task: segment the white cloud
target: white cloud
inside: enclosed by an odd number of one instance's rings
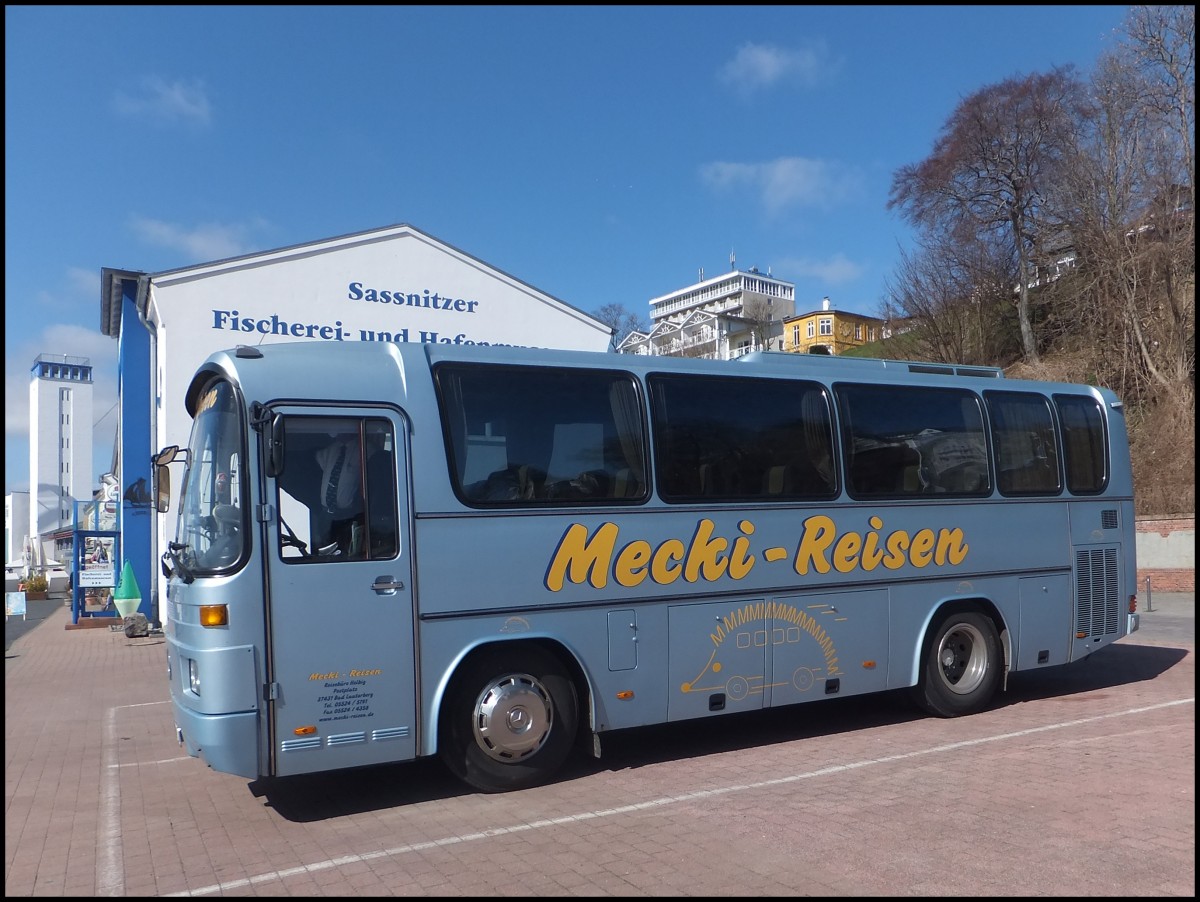
[[[238,256],[251,251],[254,244],[246,237],[251,227],[244,225],[207,224],[188,228],[158,220],[136,216],[131,222],[131,228],[140,239],[152,245],[183,251],[193,262],[208,262]]]
[[[839,251],[827,259],[799,258],[788,258],[777,262],[776,267],[777,271],[790,273],[788,277],[817,279],[828,285],[841,285],[856,281],[865,273],[866,267],[851,260]]]
[[[55,318],[78,320],[80,313],[99,322],[99,316],[93,312],[99,308],[101,276],[99,268],[91,270],[76,266],[66,268],[63,282],[57,287],[37,287],[32,294],[32,306],[39,311],[39,316],[43,321]]]
[[[196,78],[189,82],[179,81],[169,82],[158,76],[148,76],[142,80],[140,94],[133,96],[120,92],[114,98],[113,105],[117,112],[124,115],[163,122],[182,122],[204,126],[210,124],[212,112],[203,82]]]
[[[68,287],[72,295],[77,295],[84,298],[90,298],[93,304],[99,304],[101,280],[99,269],[91,270],[76,266],[67,268],[66,275]]]
[[[770,162],[758,163],[713,162],[701,166],[700,173],[701,181],[714,190],[724,192],[747,190],[756,195],[766,211],[775,214],[792,207],[813,207],[828,210],[861,197],[863,183],[862,175],[853,168],[834,162],[798,157],[784,157]]]
[[[744,96],[781,83],[794,84],[809,87],[817,83],[830,67],[823,45],[817,45],[808,49],[790,50],[769,45],[746,42],[739,47],[732,58],[718,70],[718,80]]]

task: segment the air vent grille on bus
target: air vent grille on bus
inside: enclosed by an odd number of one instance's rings
[[[326,742],[329,747],[361,743],[366,741],[366,736],[365,732],[355,732],[353,733],[332,735],[327,738]]]
[[[299,739],[285,740],[280,743],[281,752],[293,752],[317,749],[321,748],[321,741],[320,737],[313,736]]]
[[[1076,552],[1077,589],[1076,610],[1076,631],[1091,637],[1117,634],[1119,624],[1119,603],[1117,553],[1115,548],[1080,550]]]
[[[1106,509],[1101,512],[1102,529],[1116,529],[1118,525],[1118,520],[1117,511],[1112,509]]]
[[[409,736],[409,729],[407,726],[376,729],[371,732],[370,737],[372,741],[383,741],[403,738]]]

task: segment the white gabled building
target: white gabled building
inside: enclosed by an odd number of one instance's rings
[[[121,542],[143,596],[142,613],[155,623],[164,585],[157,562],[167,539],[173,536],[175,512],[151,517],[151,455],[169,444],[186,448],[191,421],[184,408],[184,392],[196,368],[214,351],[241,345],[302,341],[534,345],[564,349],[608,351],[614,330],[591,315],[409,225],[400,224],[153,274],[106,268],[101,271],[101,322],[104,333],[120,340],[118,475],[122,495]]]

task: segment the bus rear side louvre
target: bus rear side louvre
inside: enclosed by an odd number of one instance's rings
[[[1121,621],[1121,604],[1118,586],[1118,550],[1114,548],[1082,549],[1076,551],[1077,592],[1076,605],[1076,633],[1091,637],[1113,636],[1118,634]]]

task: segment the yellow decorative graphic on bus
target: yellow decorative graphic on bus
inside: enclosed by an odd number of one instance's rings
[[[709,635],[714,648],[702,671],[693,679],[680,685],[680,691],[684,693],[726,690],[735,700],[764,689],[764,674],[723,674],[725,668],[719,656],[728,639],[733,636],[734,652],[753,646],[763,645],[769,640],[773,645],[791,644],[799,641],[802,634],[809,635],[816,641],[824,660],[826,678],[840,675],[838,654],[833,639],[812,615],[790,604],[770,600],[754,602],[733,610],[718,621],[715,631]],[[809,667],[798,667],[791,677],[794,687],[802,691],[811,688],[819,671]]]
[[[606,587],[610,578],[624,588],[634,588],[649,578],[654,584],[667,586],[681,579],[690,583],[716,581],[726,576],[739,581],[751,572],[759,557],[750,549],[755,527],[750,520],[739,520],[736,537],[717,536],[714,521],[702,517],[689,540],[670,538],[655,545],[637,537],[621,545],[620,528],[613,522],[604,522],[589,535],[586,525],[573,522],[564,533],[546,570],[545,585],[550,591],[560,591],[567,582],[579,585],[586,583],[597,589]],[[794,555],[784,547],[763,548],[760,553],[765,565],[792,558],[794,571],[800,575],[872,571],[879,567],[896,571],[907,564],[917,568],[957,566],[965,560],[970,549],[961,528],[920,529],[913,533],[900,529],[885,533],[882,517],[870,516],[867,531],[840,530],[831,516],[815,515],[806,519]]]

